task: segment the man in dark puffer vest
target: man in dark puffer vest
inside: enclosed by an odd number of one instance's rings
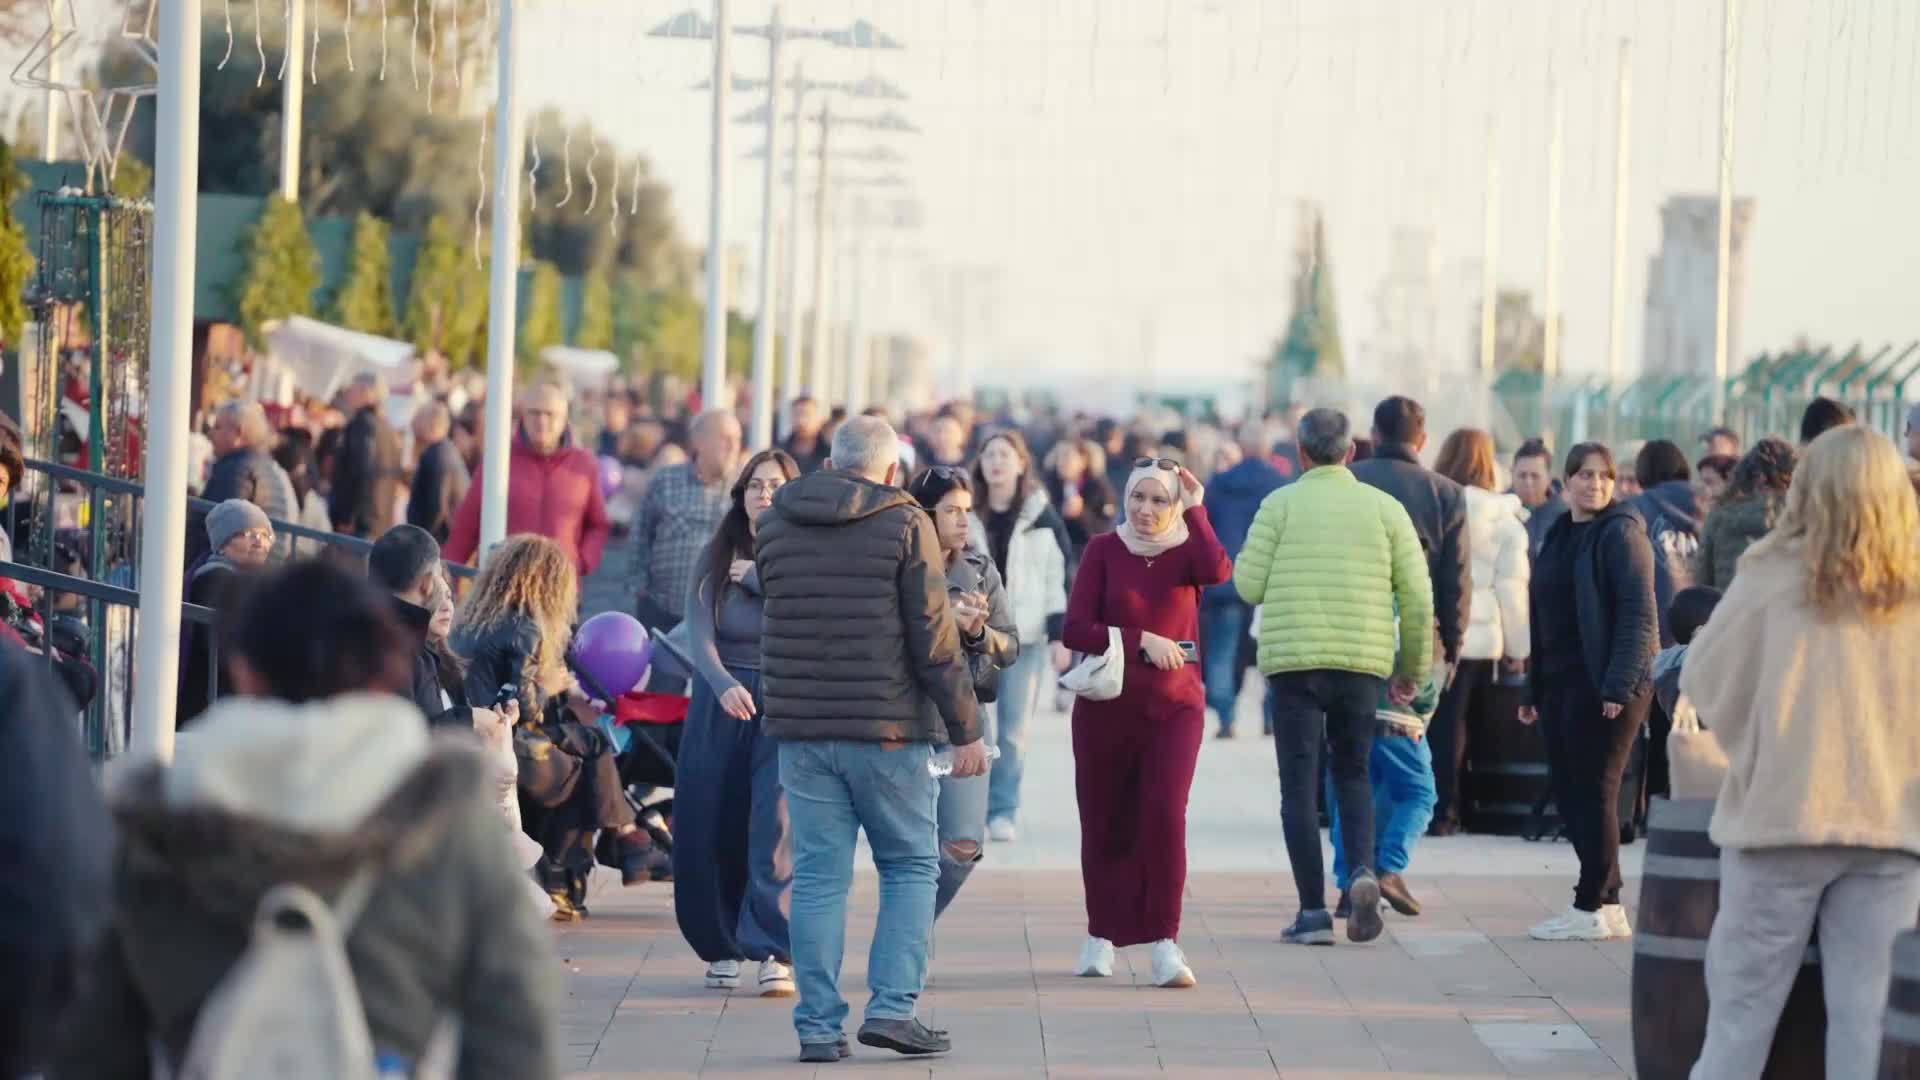
[[[756,562],[765,598],[762,644],[766,732],[779,741],[782,782],[787,794],[793,855],[791,949],[800,1001],[794,1016],[804,1061],[831,1062],[845,1055],[841,1020],[848,1009],[837,986],[856,832],[865,828],[882,884],[869,977],[872,993],[859,1041],[908,1054],[944,1052],[950,1041],[913,1018],[925,976],[939,862],[935,838],[938,784],[932,770],[936,751],[951,743],[953,776],[979,775],[987,764],[967,662],[948,603],[944,561],[932,521],[894,482],[900,469],[898,436],[882,417],[847,420],[834,436],[827,468],[782,487],[757,530]]]

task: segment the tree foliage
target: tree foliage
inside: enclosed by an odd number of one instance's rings
[[[110,187],[112,194],[122,199],[137,200],[151,198],[153,174],[145,162],[129,155],[123,155],[117,163]]]
[[[314,291],[321,285],[321,262],[298,206],[276,196],[268,199],[260,217],[242,241],[246,269],[236,283],[236,305],[244,332],[257,348],[265,343],[262,334],[266,323],[293,315],[312,315]]]
[[[12,208],[27,184],[25,174],[16,166],[13,150],[4,140],[0,140],[0,347],[18,348],[28,312],[23,296],[32,279],[35,263],[23,226],[14,216]]]
[[[613,289],[606,270],[596,270],[587,274],[583,282],[580,317],[574,333],[574,345],[584,349],[610,350],[613,346],[615,333]]]
[[[389,229],[386,223],[363,211],[355,220],[347,272],[334,298],[331,315],[334,322],[350,329],[383,336],[392,336],[398,326],[393,293]]]
[[[1344,374],[1344,357],[1326,248],[1324,222],[1315,219],[1310,250],[1302,252],[1293,290],[1293,306],[1285,336],[1277,345],[1270,363],[1270,380],[1275,401],[1291,400],[1288,390],[1294,380],[1312,377],[1338,378]]]
[[[441,40],[432,112],[425,91],[426,49],[421,49],[422,89],[415,89],[402,19],[395,16],[386,79],[379,77],[377,14],[355,20],[356,71],[348,72],[338,50],[343,0],[332,0],[310,16],[320,21],[322,91],[304,95],[300,199],[313,215],[373,213],[402,233],[422,229],[435,215],[470,220],[481,191],[484,109],[459,109],[449,57],[450,39]],[[564,189],[564,119],[545,113],[529,130],[537,131],[542,161],[528,231],[528,256],[554,262],[566,276],[615,265],[642,271],[651,286],[672,282],[684,257],[666,187],[655,180],[645,162],[603,136],[593,171],[600,188],[590,215],[587,169],[594,134],[585,124],[573,125],[572,172],[576,194],[566,207],[555,207]],[[207,193],[264,195],[278,188],[282,24],[270,17],[262,29],[267,62],[263,73],[251,40],[237,41],[223,71],[228,41],[221,16],[210,13],[203,30],[200,129],[220,136],[200,139],[200,189]],[[125,45],[114,47],[101,61],[104,83],[136,82],[146,65]],[[153,104],[141,101],[127,142],[128,156],[153,161]],[[487,41],[471,37],[484,22],[477,14],[461,20],[463,47],[486,55]],[[620,215],[611,217],[615,159],[620,160]],[[438,23],[444,39],[450,23],[443,12]],[[462,78],[462,89],[478,85],[474,78]]]
[[[538,365],[541,351],[548,346],[562,343],[564,335],[564,314],[561,273],[550,262],[535,261],[526,287],[526,297],[518,314],[518,357],[521,365],[530,368]]]
[[[476,364],[484,358],[488,312],[487,275],[484,266],[476,265],[455,231],[457,226],[443,216],[430,219],[420,241],[410,282],[404,331],[418,352],[442,354],[454,370]]]

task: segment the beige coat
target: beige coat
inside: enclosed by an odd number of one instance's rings
[[[1882,623],[1855,618],[1822,623],[1805,602],[1803,564],[1791,554],[1749,554],[1708,625],[1696,637],[1687,655],[1680,686],[1727,754],[1728,766],[1710,831],[1721,847],[1853,846],[1920,853],[1920,664],[1920,603]]]

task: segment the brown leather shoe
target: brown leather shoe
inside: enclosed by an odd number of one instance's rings
[[[1386,873],[1379,876],[1378,883],[1381,896],[1395,912],[1403,916],[1418,916],[1421,912],[1421,905],[1412,895],[1402,877],[1396,873]]]

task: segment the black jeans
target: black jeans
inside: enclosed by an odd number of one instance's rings
[[[1275,748],[1281,784],[1283,833],[1302,911],[1324,910],[1326,902],[1318,817],[1323,748],[1330,748],[1330,763],[1346,862],[1357,873],[1374,866],[1374,808],[1368,769],[1384,680],[1357,672],[1322,669],[1283,673],[1270,677]]]
[[[1463,659],[1458,663],[1452,683],[1441,695],[1428,730],[1437,798],[1433,818],[1436,823],[1458,824],[1462,807],[1460,779],[1469,740],[1470,719],[1492,706],[1496,660]]]
[[[1619,798],[1622,779],[1637,736],[1646,720],[1651,702],[1651,690],[1644,690],[1629,700],[1619,716],[1609,721],[1602,716],[1602,701],[1583,672],[1541,679],[1539,717],[1551,772],[1551,781],[1566,833],[1579,858],[1580,872],[1574,895],[1574,907],[1590,912],[1621,901]]]

